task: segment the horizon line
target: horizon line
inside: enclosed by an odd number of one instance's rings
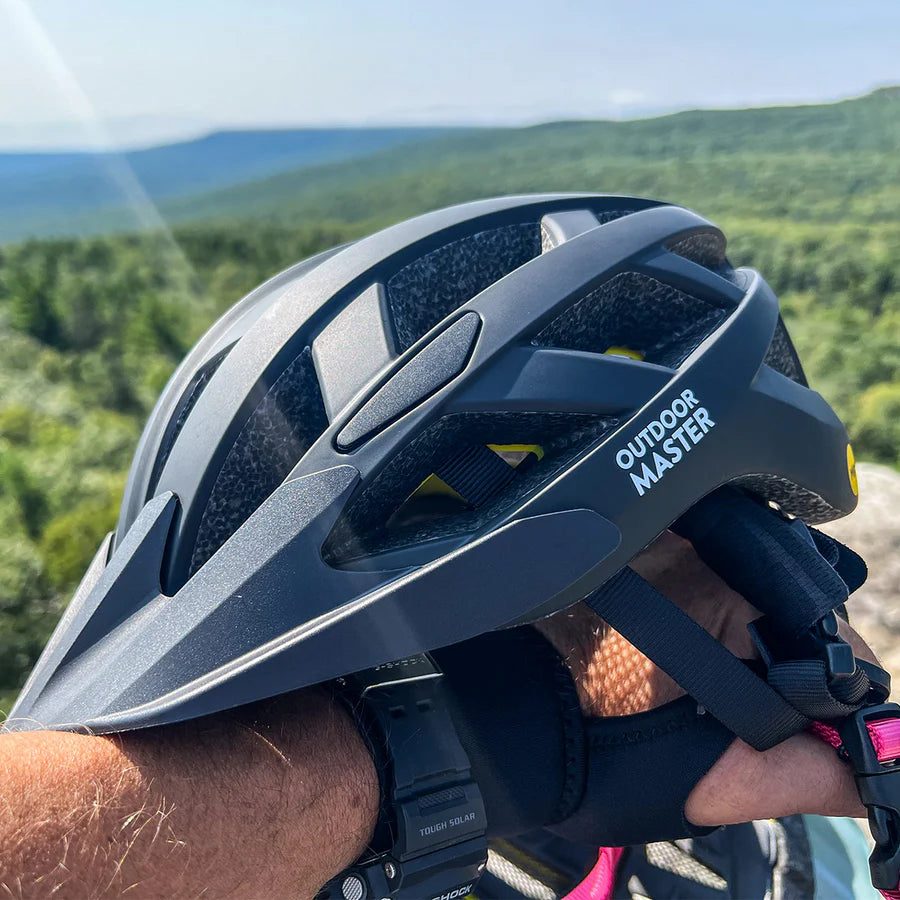
[[[491,119],[436,119],[432,120],[388,119],[377,121],[314,121],[289,124],[275,123],[239,123],[201,126],[168,139],[163,138],[147,141],[122,142],[104,147],[92,147],[88,145],[64,144],[57,146],[24,145],[3,147],[0,131],[0,156],[37,155],[113,155],[133,153],[198,142],[220,134],[265,133],[308,131],[371,130],[447,130],[484,129],[511,130],[569,123],[622,123],[654,120],[694,112],[729,112],[826,106],[865,99],[881,92],[900,91],[900,82],[880,84],[859,92],[823,100],[797,100],[746,105],[725,105],[721,106],[681,105],[657,108],[650,104],[623,104],[623,112],[630,109],[636,114],[619,116],[580,117],[554,116],[514,121],[499,121]],[[151,121],[163,117],[114,117],[104,121],[110,123],[126,121]],[[31,128],[52,128],[77,127],[77,123],[40,123]]]

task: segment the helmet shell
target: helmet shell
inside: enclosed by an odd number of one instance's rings
[[[848,513],[857,502],[848,476],[846,431],[823,399],[808,388],[779,314],[775,296],[758,273],[728,264],[722,232],[685,208],[646,199],[605,195],[540,195],[479,201],[421,216],[299,264],[262,285],[216,323],[176,372],[149,420],[131,470],[117,535],[100,552],[14,711],[53,724],[82,722],[106,731],[187,718],[331,678],[551,613],[592,593],[697,500],[724,483],[734,483],[812,523]]]

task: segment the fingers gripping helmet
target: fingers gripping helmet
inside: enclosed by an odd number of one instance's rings
[[[755,271],[730,267],[721,231],[685,208],[637,198],[589,195],[540,195],[478,201],[421,216],[298,264],[255,290],[210,329],[174,375],[145,428],[130,475],[117,532],[103,543],[12,713],[57,728],[78,723],[99,731],[129,729],[189,718],[315,683],[552,613],[591,594],[701,497],[729,481],[814,523],[848,513],[855,505],[845,430],[822,398],[807,387],[771,290]]]

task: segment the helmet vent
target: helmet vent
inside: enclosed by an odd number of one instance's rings
[[[296,464],[327,426],[327,418],[309,347],[306,347],[284,371],[252,413],[225,459],[214,484],[200,522],[190,568],[190,575],[202,566],[284,480]]]
[[[420,257],[395,273],[387,282],[387,299],[393,321],[398,351],[404,351],[448,315],[496,281],[541,254],[541,239],[539,222],[514,224],[483,231],[449,243]]]
[[[672,367],[679,366],[699,344],[726,319],[728,311],[640,273],[627,272],[618,274],[568,308],[541,331],[534,339],[535,345],[602,353],[613,347],[630,347],[646,361]]]
[[[371,484],[351,500],[326,542],[322,553],[327,562],[337,564],[438,538],[475,532],[509,507],[537,491],[576,456],[617,427],[618,421],[609,417],[569,413],[505,412],[453,414],[440,419],[398,452]]]
[[[770,345],[765,358],[765,363],[780,373],[804,386],[808,386],[803,370],[786,328],[780,316]]]
[[[717,230],[711,230],[695,233],[671,243],[667,248],[669,251],[714,271],[718,271],[729,268],[725,255],[726,243],[724,235]]]
[[[541,244],[542,253],[548,252],[568,240],[598,226],[630,214],[636,210],[630,209],[602,209],[600,210],[580,210],[552,213],[543,217],[540,224]]]
[[[800,518],[808,524],[814,525],[830,521],[840,517],[845,514],[834,507],[819,495],[789,480],[773,474],[751,474],[738,477],[730,482],[734,486],[742,488],[778,505],[783,511]]]
[[[234,345],[234,342],[213,357],[197,371],[181,398],[178,409],[174,416],[170,417],[169,424],[163,436],[147,488],[147,498],[152,497],[162,472],[176,440],[188,417],[206,386]]]

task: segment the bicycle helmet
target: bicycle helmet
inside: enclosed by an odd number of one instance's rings
[[[841,516],[855,508],[856,484],[845,429],[824,400],[808,388],[770,288],[756,271],[729,265],[722,231],[686,208],[645,199],[602,195],[539,195],[483,200],[423,215],[307,260],[268,281],[225,314],[198,343],[168,384],[146,426],[128,479],[118,530],[104,541],[11,714],[24,723],[114,731],[187,719],[340,676],[553,613],[592,594],[698,500],[729,483],[811,523]]]

